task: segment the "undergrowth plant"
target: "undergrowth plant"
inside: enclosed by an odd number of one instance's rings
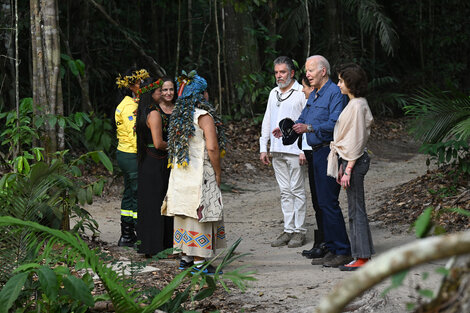
[[[255,280],[252,276],[253,272],[241,272],[242,267],[219,275],[207,276],[201,272],[191,275],[191,268],[180,273],[164,288],[151,298],[145,297],[146,293],[139,290],[124,277],[116,272],[102,260],[97,249],[90,250],[87,244],[76,234],[53,229],[33,222],[20,220],[13,217],[3,216],[0,220],[0,231],[4,232],[6,227],[12,232],[23,232],[28,229],[28,246],[33,250],[36,257],[34,261],[16,268],[14,274],[3,287],[0,293],[0,313],[7,313],[11,308],[15,312],[48,312],[48,305],[60,305],[62,312],[82,312],[87,308],[93,306],[95,301],[107,298],[112,301],[115,311],[128,313],[153,312],[157,309],[161,309],[167,312],[182,312],[182,304],[189,299],[194,300],[200,300],[213,294],[219,282],[228,291],[226,281],[231,281],[243,291],[247,288],[245,281]],[[226,252],[216,272],[245,255],[234,256],[234,251],[241,241],[239,238]],[[90,279],[91,271],[98,276],[106,291],[106,295],[97,297],[91,294],[92,287]],[[69,271],[62,266],[57,270],[49,268],[54,264],[62,261],[69,267],[73,267],[75,272],[83,270],[87,273],[81,277],[72,278]],[[181,292],[176,290],[185,281],[189,281],[189,285]],[[81,301],[81,306],[77,306],[77,301]],[[38,282],[33,285],[34,277]]]
[[[93,112],[89,114],[82,112],[76,112],[67,116],[51,114],[35,114],[33,107],[33,98],[23,98],[20,103],[18,111],[14,110],[0,113],[0,121],[4,123],[0,125],[0,149],[0,164],[8,165],[13,171],[21,171],[22,165],[28,166],[30,161],[33,160],[36,154],[31,155],[30,151],[38,148],[33,148],[35,143],[41,140],[42,128],[46,123],[52,128],[59,126],[65,130],[66,146],[75,151],[90,151],[101,150],[109,154],[115,143],[115,139],[111,119],[100,116]],[[41,111],[40,106],[36,110]]]
[[[69,161],[68,151],[62,151],[51,156],[50,161],[45,161],[40,151],[40,160],[32,164],[24,163],[25,166],[20,171],[4,174],[0,180],[0,216],[10,216],[26,221],[38,222],[44,225],[56,228],[62,228],[68,230],[70,226],[70,219],[74,219],[75,224],[71,230],[75,233],[81,233],[88,229],[94,235],[98,233],[98,224],[82,206],[87,203],[91,205],[94,195],[101,195],[106,178],[100,176],[96,181],[90,182],[78,179],[82,174],[80,167],[88,164],[92,161],[103,164],[111,173],[113,168],[111,162],[103,152],[97,151],[87,153]],[[8,231],[0,233],[0,284],[8,278],[12,270],[29,258],[31,252],[28,248],[28,243],[27,239],[28,231],[12,233]]]
[[[433,159],[437,160],[438,164],[452,164],[457,165],[459,171],[470,176],[470,151],[469,147],[470,131],[470,96],[466,95],[457,90],[443,91],[436,88],[432,89],[424,89],[418,92],[412,99],[411,103],[404,107],[407,115],[413,117],[411,124],[411,131],[414,136],[423,142],[421,151],[428,154]]]

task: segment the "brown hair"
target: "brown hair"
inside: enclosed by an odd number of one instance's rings
[[[364,97],[367,93],[368,86],[367,85],[367,76],[365,72],[358,64],[353,63],[349,63],[338,66],[337,71],[338,75],[342,78],[346,86],[355,97]]]

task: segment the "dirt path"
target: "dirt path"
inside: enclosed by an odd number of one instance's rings
[[[224,193],[225,216],[226,230],[229,244],[241,236],[243,240],[237,252],[251,254],[232,266],[249,265],[250,269],[257,271],[256,282],[251,283],[251,288],[244,294],[235,292],[227,296],[246,304],[233,312],[312,312],[323,296],[350,274],[333,269],[310,265],[310,261],[300,255],[302,249],[310,248],[313,242],[314,215],[310,200],[307,211],[307,242],[304,247],[291,249],[286,247],[272,248],[269,242],[283,230],[278,187],[274,177],[259,177],[259,173],[252,171],[252,177],[258,179],[258,183],[247,184],[243,181],[232,180],[229,182],[244,190],[240,194]],[[372,153],[370,170],[366,177],[366,203],[368,212],[373,212],[380,204],[377,199],[378,195],[395,186],[408,181],[426,172],[425,156],[416,153],[416,146],[403,141],[372,143],[368,146]],[[423,288],[435,289],[438,284],[439,276],[432,273],[434,268],[444,263],[427,264],[413,271],[407,278],[405,287],[391,292],[384,298],[379,295],[390,283],[384,282],[358,299],[351,308],[353,312],[371,312],[379,309],[382,313],[406,311],[405,302],[416,302],[416,292],[412,290],[418,284]],[[102,232],[101,239],[115,245],[119,235],[119,198],[109,200],[98,200],[92,207],[88,208],[99,224]],[[412,241],[414,237],[402,228],[385,229],[377,222],[371,222],[371,228],[377,255],[393,247]],[[340,197],[340,201],[344,216],[347,218],[346,194],[342,191]],[[423,272],[429,272],[431,277],[423,281]]]

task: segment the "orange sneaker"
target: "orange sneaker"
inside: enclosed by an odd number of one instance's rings
[[[342,271],[354,271],[363,266],[371,259],[365,258],[359,258],[345,265],[339,266],[339,269]]]

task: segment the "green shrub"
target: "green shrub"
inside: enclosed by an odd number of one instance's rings
[[[36,312],[56,312],[48,309],[48,306],[60,307],[60,312],[82,312],[93,305],[96,298],[91,295],[92,285],[89,270],[97,274],[104,287],[107,295],[99,298],[109,298],[112,302],[116,312],[153,312],[159,308],[169,312],[180,312],[182,308],[182,303],[188,300],[200,300],[212,295],[216,288],[218,281],[224,288],[229,289],[223,280],[230,280],[243,291],[246,289],[245,281],[254,279],[251,272],[241,273],[239,269],[219,275],[207,276],[201,272],[191,275],[191,268],[180,273],[164,288],[151,298],[144,297],[148,293],[140,291],[124,277],[119,275],[102,260],[97,249],[91,251],[85,242],[75,234],[52,229],[33,222],[24,221],[11,217],[0,217],[0,232],[7,228],[13,232],[23,232],[27,228],[30,234],[26,236],[29,249],[34,250],[35,262],[18,267],[15,272],[0,292],[0,313],[7,312],[11,308],[26,308],[34,306]],[[239,238],[226,252],[217,270],[219,270],[245,255],[234,256],[234,251],[241,241]],[[84,270],[88,273],[81,278],[72,278],[66,267],[61,267],[57,270],[52,270],[48,266],[62,261],[69,267],[74,267],[75,271]],[[186,279],[191,283],[181,292],[175,291]],[[32,283],[28,278],[36,273],[38,277],[38,283]],[[46,265],[39,264],[45,260]]]
[[[442,91],[436,88],[428,90],[421,90],[412,98],[412,102],[405,107],[406,114],[414,118],[411,123],[411,131],[417,139],[422,141],[423,145],[421,151],[428,154],[437,160],[439,164],[456,164],[461,172],[466,174],[470,174],[470,157],[469,150],[470,128],[470,96],[463,94],[457,90],[447,91]]]

